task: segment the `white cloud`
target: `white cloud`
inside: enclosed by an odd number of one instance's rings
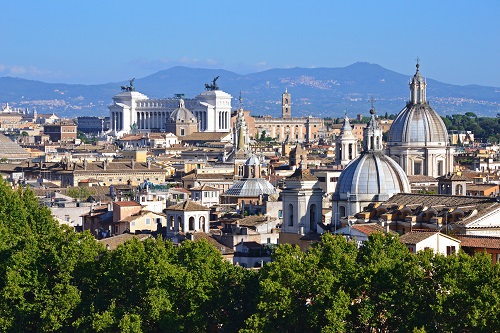
[[[11,65],[4,64],[0,64],[0,72],[2,75],[15,76],[21,76],[25,78],[35,79],[36,78],[56,77],[61,74],[55,73],[48,70],[44,70],[39,68],[35,66]]]

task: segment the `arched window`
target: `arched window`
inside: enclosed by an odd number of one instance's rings
[[[182,218],[180,215],[177,219],[178,225],[178,230],[182,232],[184,231]]]
[[[202,231],[205,231],[205,217],[203,216],[202,215],[199,219],[199,224]]]
[[[293,205],[291,204],[288,205],[289,210],[288,215],[289,213],[289,219],[288,224],[289,226],[293,226],[294,224],[294,220]]]
[[[346,207],[344,206],[339,206],[339,217],[346,217]]]
[[[463,186],[461,184],[457,184],[455,190],[455,195],[463,195]]]
[[[189,220],[189,229],[190,231],[195,230],[196,230],[195,227],[195,221],[194,217],[190,217]]]
[[[309,221],[310,225],[309,224],[310,230],[311,231],[316,231],[317,221],[316,222],[317,218],[316,216],[317,212],[316,211],[317,209],[315,204],[312,204],[310,207]]]

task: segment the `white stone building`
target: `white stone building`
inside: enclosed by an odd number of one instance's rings
[[[130,133],[133,129],[153,131],[164,131],[166,128],[166,123],[173,111],[179,108],[179,98],[151,99],[147,96],[137,91],[131,86],[121,88],[125,90],[113,97],[113,104],[108,107],[110,112],[110,127],[113,134],[120,137],[124,134]],[[221,90],[214,84],[207,86],[207,90],[191,99],[184,99],[184,107],[190,111],[197,118],[199,131],[208,132],[230,132],[231,104],[232,96]]]
[[[167,207],[165,211],[167,216],[167,235],[171,233],[185,232],[202,232],[209,233],[209,218],[210,208],[208,208],[192,201],[187,200],[181,203]]]

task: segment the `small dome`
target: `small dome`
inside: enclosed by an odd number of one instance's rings
[[[251,178],[243,180],[236,181],[232,187],[223,194],[228,196],[251,197],[257,197],[260,195],[278,195],[276,188],[268,181],[264,179],[258,178]]]
[[[179,108],[175,109],[171,114],[169,118],[169,121],[174,123],[181,122],[186,122],[184,123],[191,122],[195,122],[196,118],[191,111],[184,107],[184,102],[181,98]]]
[[[425,102],[420,104],[409,104],[402,110],[392,124],[388,134],[388,146],[404,144],[423,145],[439,145],[446,146],[448,143],[448,133],[445,124],[439,115]]]
[[[253,165],[257,166],[261,164],[260,160],[257,156],[253,155],[251,157],[246,160],[245,165],[249,166]]]
[[[360,200],[373,201],[381,201],[389,199],[392,195],[400,193],[410,193],[410,185],[407,177],[402,168],[392,159],[384,154],[380,151],[373,151],[371,152],[365,152],[359,157],[348,164],[341,174],[338,181],[335,193],[336,199],[344,199],[348,197],[348,194],[356,194]]]

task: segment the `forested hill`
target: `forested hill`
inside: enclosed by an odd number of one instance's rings
[[[0,332],[288,332],[500,332],[500,264],[492,265],[491,258],[483,254],[472,257],[462,253],[447,257],[426,252],[411,254],[395,235],[374,234],[362,248],[340,236],[324,235],[321,243],[306,252],[289,245],[280,245],[273,254],[273,261],[257,271],[232,265],[214,248],[205,241],[186,241],[179,248],[161,240],[132,241],[107,252],[88,232],[78,233],[57,224],[46,207],[41,207],[31,191],[13,191],[1,180],[0,190]]]
[[[370,107],[370,99],[374,98],[378,114],[394,114],[403,109],[409,97],[409,81],[415,72],[414,66],[409,66],[406,74],[400,74],[375,64],[358,62],[344,68],[301,68],[271,69],[266,71],[244,75],[224,70],[176,67],[157,72],[145,77],[135,79],[134,84],[136,89],[151,98],[166,98],[182,92],[189,99],[204,91],[204,85],[218,76],[217,85],[234,97],[233,108],[239,107],[237,99],[241,92],[244,108],[250,110],[252,115],[267,115],[278,116],[282,113],[280,108],[281,94],[287,89],[292,95],[292,116],[340,117],[347,110],[350,115],[367,114]],[[0,105],[7,103],[15,107],[36,108],[40,114],[55,112],[62,117],[72,117],[80,115],[109,115],[107,107],[112,101],[112,97],[120,92],[120,86],[128,85],[130,77],[126,73],[122,82],[93,85],[54,83],[47,83],[8,77],[0,77]],[[462,86],[443,83],[427,77],[427,97],[432,106],[440,115],[463,114],[467,112],[473,112],[481,116],[493,116],[500,111],[500,88],[471,85]],[[425,65],[421,69],[422,75],[426,76]]]

